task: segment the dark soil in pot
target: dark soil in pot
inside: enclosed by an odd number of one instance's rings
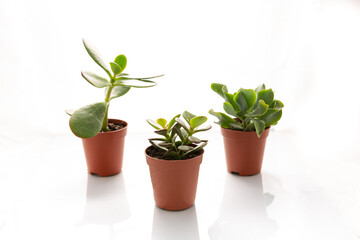
[[[170,160],[177,161],[165,156],[164,155],[165,152],[152,146],[151,146],[146,149],[146,154],[154,158],[166,160]],[[202,151],[196,151],[198,152],[191,153],[186,156],[183,160],[190,159],[199,156],[204,152]]]

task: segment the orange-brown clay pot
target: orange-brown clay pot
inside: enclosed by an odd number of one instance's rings
[[[223,136],[226,159],[228,172],[233,173],[238,173],[239,175],[246,176],[258,174],[261,170],[267,136],[269,135],[269,129],[271,128],[266,128],[258,139],[257,135],[255,131],[251,132],[231,130],[232,129],[226,129],[221,127],[221,132]]]
[[[188,208],[194,205],[196,194],[197,186],[200,164],[201,164],[204,151],[202,150],[201,155],[190,159],[182,160],[163,160],[151,157],[145,153],[147,162],[149,166],[155,202],[158,207],[168,210],[180,210]]]
[[[127,123],[121,120],[114,119],[110,119],[107,121],[114,123],[125,123],[126,127],[119,130],[108,132],[101,132],[92,138],[82,139],[86,160],[89,173],[98,175],[99,176],[107,176],[114,175],[120,173],[122,168],[125,137],[127,131]]]

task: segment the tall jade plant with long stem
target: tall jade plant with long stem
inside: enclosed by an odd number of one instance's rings
[[[122,54],[117,56],[114,61],[109,63],[109,66],[104,63],[95,47],[91,46],[91,44],[83,39],[84,46],[87,52],[94,61],[97,64],[106,72],[108,79],[91,72],[85,71],[81,72],[82,77],[93,86],[99,88],[105,88],[105,97],[104,101],[91,104],[83,107],[75,111],[67,110],[66,112],[71,116],[70,121],[70,128],[75,135],[82,138],[90,138],[96,135],[101,131],[106,132],[111,131],[108,127],[108,113],[110,102],[113,99],[123,96],[132,88],[147,88],[156,86],[156,83],[149,79],[160,77],[164,75],[140,78],[135,77],[131,77],[126,73],[123,72],[127,65],[127,58]],[[133,82],[142,82],[147,84],[145,85],[137,85]]]

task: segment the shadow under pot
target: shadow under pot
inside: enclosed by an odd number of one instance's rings
[[[83,138],[82,140],[87,164],[88,172],[95,175],[102,176],[109,176],[117,174],[121,172],[123,162],[123,158],[125,138],[127,132],[127,128],[128,124],[124,121],[116,119],[108,119],[109,123],[114,123],[118,125],[123,125],[124,127],[118,130],[107,132],[100,132],[95,136],[91,138]]]
[[[168,210],[181,210],[186,209],[194,205],[196,195],[199,171],[200,165],[205,151],[201,150],[201,154],[193,158],[182,160],[164,160],[152,157],[147,154],[147,151],[151,146],[145,150],[146,159],[149,166],[155,202],[158,207]]]
[[[223,136],[226,159],[227,167],[228,172],[232,173],[236,173],[242,176],[248,176],[257,174],[261,172],[262,165],[266,142],[266,138],[268,137],[270,127],[264,130],[259,139],[255,131],[248,132],[246,131],[240,131],[223,128],[221,126],[221,132]]]

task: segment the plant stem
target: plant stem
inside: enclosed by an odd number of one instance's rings
[[[108,111],[110,102],[110,98],[113,87],[114,86],[109,86],[106,93],[105,101],[107,104],[105,114],[103,121],[102,127],[102,131],[106,132],[110,131],[108,127]]]

